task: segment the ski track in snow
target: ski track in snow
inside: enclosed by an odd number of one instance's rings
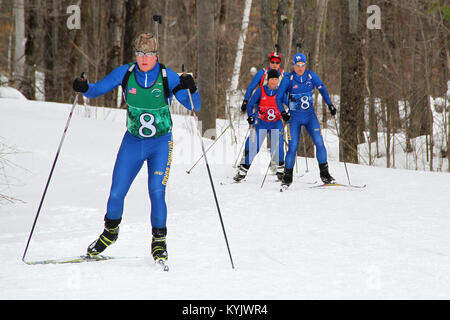
[[[403,170],[347,164],[352,184],[368,186],[361,190],[313,189],[305,182],[319,180],[316,159],[308,159],[309,171],[304,177],[296,177],[288,192],[279,193],[280,185],[272,174],[267,177],[264,187],[260,188],[269,158],[264,150],[256,157],[245,182],[229,185],[235,172],[233,165],[240,147],[230,142],[230,135],[226,134],[208,154],[212,175],[236,269],[232,269],[204,162],[200,162],[189,175],[185,173],[202,153],[198,137],[191,134],[187,127],[191,120],[174,114],[174,155],[166,197],[168,206],[168,245],[170,272],[161,272],[150,256],[151,229],[146,166],[142,169],[127,195],[119,240],[105,251],[106,255],[132,258],[67,265],[25,265],[21,259],[35,215],[71,106],[63,104],[0,99],[0,141],[18,151],[6,157],[12,163],[0,171],[1,192],[24,202],[0,203],[0,299],[450,299],[450,211],[448,205],[450,190],[450,174]],[[88,245],[101,233],[114,162],[125,128],[125,111],[99,109],[97,116],[86,117],[87,111],[79,105],[73,117],[26,257],[30,261],[77,256],[84,253]],[[337,141],[324,129],[331,173],[340,183],[347,183],[344,165],[337,161]],[[305,171],[304,159],[299,158],[297,176]],[[247,133],[243,126],[241,138]],[[206,148],[212,142],[205,139]]]

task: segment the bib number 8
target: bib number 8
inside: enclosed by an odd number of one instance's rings
[[[154,136],[156,133],[156,128],[153,124],[155,120],[155,118],[153,114],[147,113],[145,113],[140,116],[139,121],[140,119],[141,126],[139,129],[139,134],[143,137],[148,138]],[[150,134],[144,132],[146,132],[147,132],[150,131]],[[144,129],[148,129],[146,130],[144,131]]]
[[[267,114],[267,119],[270,121],[272,121],[276,119],[276,117],[275,110],[273,109],[268,109]]]
[[[300,100],[301,100],[301,108],[304,109],[308,109],[310,106],[310,104],[308,96],[302,96]]]

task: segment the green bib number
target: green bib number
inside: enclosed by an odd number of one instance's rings
[[[140,87],[135,78],[134,71],[129,78],[127,86],[127,103],[128,107],[127,118],[127,128],[130,133],[141,138],[150,138],[164,135],[171,132],[172,122],[170,111],[165,99],[161,72],[152,87],[148,88]]]

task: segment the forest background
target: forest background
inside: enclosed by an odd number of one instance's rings
[[[282,68],[290,73],[293,54],[300,51],[308,55],[308,68],[319,74],[338,109],[337,122],[333,121],[319,94],[315,96],[316,112],[323,128],[339,126],[340,160],[358,164],[361,160],[360,144],[368,144],[370,150],[366,162],[371,165],[380,154],[386,157],[386,167],[395,167],[395,146],[400,145],[405,155],[423,150],[429,171],[448,171],[450,126],[448,97],[450,60],[449,47],[450,5],[448,1],[438,0],[218,0],[162,0],[156,1],[134,0],[0,0],[0,85],[17,88],[27,99],[73,103],[72,80],[85,70],[89,82],[96,82],[118,66],[135,60],[131,41],[141,32],[157,32],[160,44],[159,60],[179,73],[182,64],[194,75],[202,98],[202,108],[199,114],[203,132],[216,132],[216,118],[228,119],[232,129],[243,118],[239,111],[243,93],[253,77],[252,67],[259,69],[267,66],[268,56],[277,45],[283,57]],[[125,108],[120,91],[114,90],[106,95],[86,102],[90,105],[117,108]],[[299,146],[298,155],[314,157],[314,145],[307,137]],[[162,24],[157,24],[152,18],[158,14],[162,16]],[[436,165],[435,156],[442,165],[447,158],[447,167]],[[418,146],[416,141],[420,136],[422,145]]]

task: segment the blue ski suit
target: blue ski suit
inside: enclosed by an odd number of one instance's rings
[[[113,220],[120,219],[123,213],[124,199],[132,183],[146,160],[147,161],[148,177],[148,190],[151,203],[151,223],[153,228],[166,228],[167,214],[167,208],[165,198],[165,192],[172,160],[173,146],[172,133],[170,132],[162,136],[143,138],[134,135],[127,130],[124,135],[117,155],[112,178],[112,183],[108,200],[106,218]],[[118,67],[98,82],[89,84],[89,90],[83,95],[88,98],[95,98],[108,92],[122,84],[123,79],[129,68],[128,64]],[[180,90],[173,94],[172,90],[180,84],[179,75],[170,69],[166,68],[170,94],[169,101],[172,101],[174,95],[180,103],[191,111],[191,106],[187,90]],[[138,85],[144,89],[151,88],[156,81],[160,73],[160,66],[158,61],[153,69],[146,72],[140,71],[137,65],[130,77],[135,77]],[[199,110],[201,105],[200,96],[197,90],[192,96],[195,110]],[[128,92],[127,87],[124,91],[124,97],[126,100]]]
[[[259,105],[261,101],[262,89],[263,88],[266,94],[267,95],[272,97],[277,95],[277,89],[271,90],[266,84],[263,87],[258,87],[256,90],[247,106],[247,116],[253,116],[256,120],[250,134],[245,143],[245,165],[250,166],[263,143],[267,134],[269,133],[271,138],[271,144],[270,148],[272,158],[277,164],[284,165],[284,136],[283,123],[281,119],[274,121],[266,121],[261,118],[258,112]],[[282,107],[283,108],[278,110],[280,114],[285,109]]]
[[[265,76],[269,69],[268,67],[264,69],[261,69],[256,73],[248,87],[246,91],[243,99],[249,102],[255,89],[256,88],[260,86],[263,76]],[[281,74],[282,70],[280,68],[278,71],[281,76]],[[286,75],[285,71],[284,73],[283,71],[283,75]]]
[[[287,128],[288,150],[285,159],[285,169],[292,169],[295,163],[301,126],[304,126],[315,144],[318,163],[321,164],[327,163],[327,153],[320,130],[320,125],[316,115],[313,103],[313,94],[314,88],[317,88],[328,106],[331,102],[328,92],[317,74],[309,70],[305,70],[305,72],[300,76],[293,71],[283,78],[279,87],[276,99],[278,108],[282,108],[283,99],[287,99],[291,119],[288,121]]]

